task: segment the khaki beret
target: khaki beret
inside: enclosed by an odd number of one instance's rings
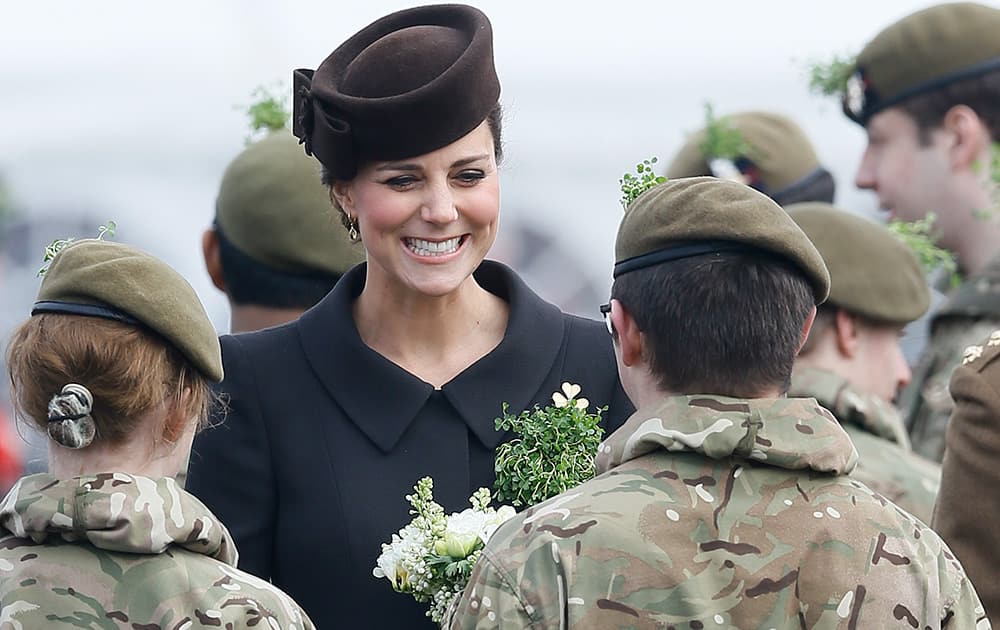
[[[902,241],[882,225],[827,204],[815,203],[787,205],[786,211],[812,241],[823,258],[829,270],[831,285],[828,301],[846,310],[874,321],[904,325],[919,318],[930,306],[930,292],[918,259]]]
[[[225,237],[238,249],[251,258],[276,270],[293,273],[321,273],[340,275],[364,259],[364,251],[360,244],[352,242],[332,207],[327,189],[321,183],[319,162],[303,153],[294,137],[286,130],[277,130],[247,147],[228,166],[223,176],[216,203],[216,224]]]
[[[475,7],[447,3],[407,9],[382,17],[355,34],[330,54],[315,70],[301,69],[294,71],[293,131],[304,143],[306,152],[317,157],[338,180],[352,180],[360,166],[369,161],[404,159],[424,154],[453,143],[480,125],[497,105],[501,87],[494,67],[492,29],[488,17]]]
[[[830,289],[830,277],[822,258],[810,240],[780,206],[767,196],[743,184],[713,177],[695,177],[671,180],[647,190],[634,200],[627,210],[619,228],[615,249],[615,277],[633,270],[680,258],[708,253],[728,251],[752,251],[769,253],[781,257],[801,270],[811,284],[817,305],[826,299]]]
[[[720,121],[738,132],[747,146],[747,154],[733,159],[733,164],[747,184],[781,202],[780,198],[827,172],[821,166],[814,148],[802,129],[788,117],[772,112],[752,111],[723,116]],[[714,171],[712,164],[714,156],[706,155],[703,148],[707,133],[705,128],[690,135],[665,172],[668,179],[711,175],[719,177],[725,174]]]
[[[32,314],[53,313],[101,317],[144,326],[163,337],[193,364],[209,381],[220,382],[223,376],[221,352],[217,334],[195,291],[181,275],[161,260],[136,248],[119,243],[93,239],[74,241],[60,251],[51,262],[43,278]]]
[[[848,80],[843,97],[843,111],[851,119],[864,126],[872,115],[922,93],[940,88],[950,83],[1000,69],[1000,10],[976,3],[955,3],[934,6],[912,14],[886,28],[864,47],[856,60],[855,71]]]

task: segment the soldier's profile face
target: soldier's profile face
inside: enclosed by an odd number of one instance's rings
[[[930,212],[940,215],[947,213],[949,206],[954,204],[948,184],[951,171],[946,140],[941,131],[931,131],[928,144],[922,143],[917,125],[911,116],[899,108],[890,108],[874,115],[866,127],[868,142],[857,171],[855,182],[859,188],[871,190],[877,194],[880,209],[888,213],[890,219],[909,221],[921,219]]]
[[[852,369],[850,381],[857,387],[886,401],[892,403],[901,389],[910,381],[912,375],[901,349],[900,340],[902,333],[902,327],[887,325],[874,325],[862,323],[858,325],[859,351],[855,358],[855,364]]]
[[[500,189],[492,135],[486,122],[451,144],[421,156],[395,161],[366,164],[352,181],[335,185],[335,193],[343,210],[357,217],[361,238],[366,250],[370,280],[373,273],[379,282],[434,296],[446,295],[457,289],[477,268],[494,242],[499,222]]]

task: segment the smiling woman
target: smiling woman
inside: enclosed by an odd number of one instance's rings
[[[420,477],[433,476],[437,500],[449,511],[460,509],[475,489],[494,484],[494,450],[507,437],[493,425],[506,401],[512,414],[546,402],[563,381],[579,383],[595,407],[608,406],[605,429],[614,431],[633,410],[618,382],[610,336],[600,323],[567,315],[538,297],[508,268],[485,258],[497,235],[500,210],[500,86],[493,66],[491,23],[480,11],[460,4],[407,9],[376,21],[343,43],[315,70],[296,71],[295,130],[306,151],[320,160],[334,206],[350,235],[362,241],[368,262],[349,271],[322,302],[290,325],[222,339],[230,413],[222,425],[198,438],[189,473],[189,487],[228,522],[240,549],[242,567],[281,586],[298,599],[320,627],[419,628],[424,613],[417,603],[395,594],[370,573],[383,541],[409,520],[404,497]]]

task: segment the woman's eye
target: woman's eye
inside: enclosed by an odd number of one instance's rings
[[[400,176],[394,177],[384,182],[387,185],[394,188],[405,188],[416,182],[416,177],[409,175],[402,175]]]
[[[457,179],[463,183],[470,184],[476,183],[486,177],[485,173],[480,170],[467,170],[461,172],[457,175]]]

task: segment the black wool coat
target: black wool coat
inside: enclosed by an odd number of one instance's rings
[[[510,304],[506,336],[494,350],[437,390],[363,344],[352,318],[352,304],[364,286],[364,265],[347,273],[326,298],[295,322],[262,331],[221,338],[226,379],[220,388],[230,407],[224,421],[196,437],[186,487],[210,507],[234,535],[240,555],[239,567],[284,588],[307,612],[319,628],[431,628],[422,606],[371,574],[383,543],[411,519],[404,497],[421,476],[433,476],[435,497],[449,513],[467,508],[469,495],[480,487],[492,488],[494,449],[507,437],[493,427],[505,401],[513,412],[548,403],[564,381],[580,384],[592,407],[608,406],[604,428],[610,434],[634,411],[619,383],[610,336],[602,323],[568,315],[538,297],[508,267],[486,260],[474,274],[479,284]]]

